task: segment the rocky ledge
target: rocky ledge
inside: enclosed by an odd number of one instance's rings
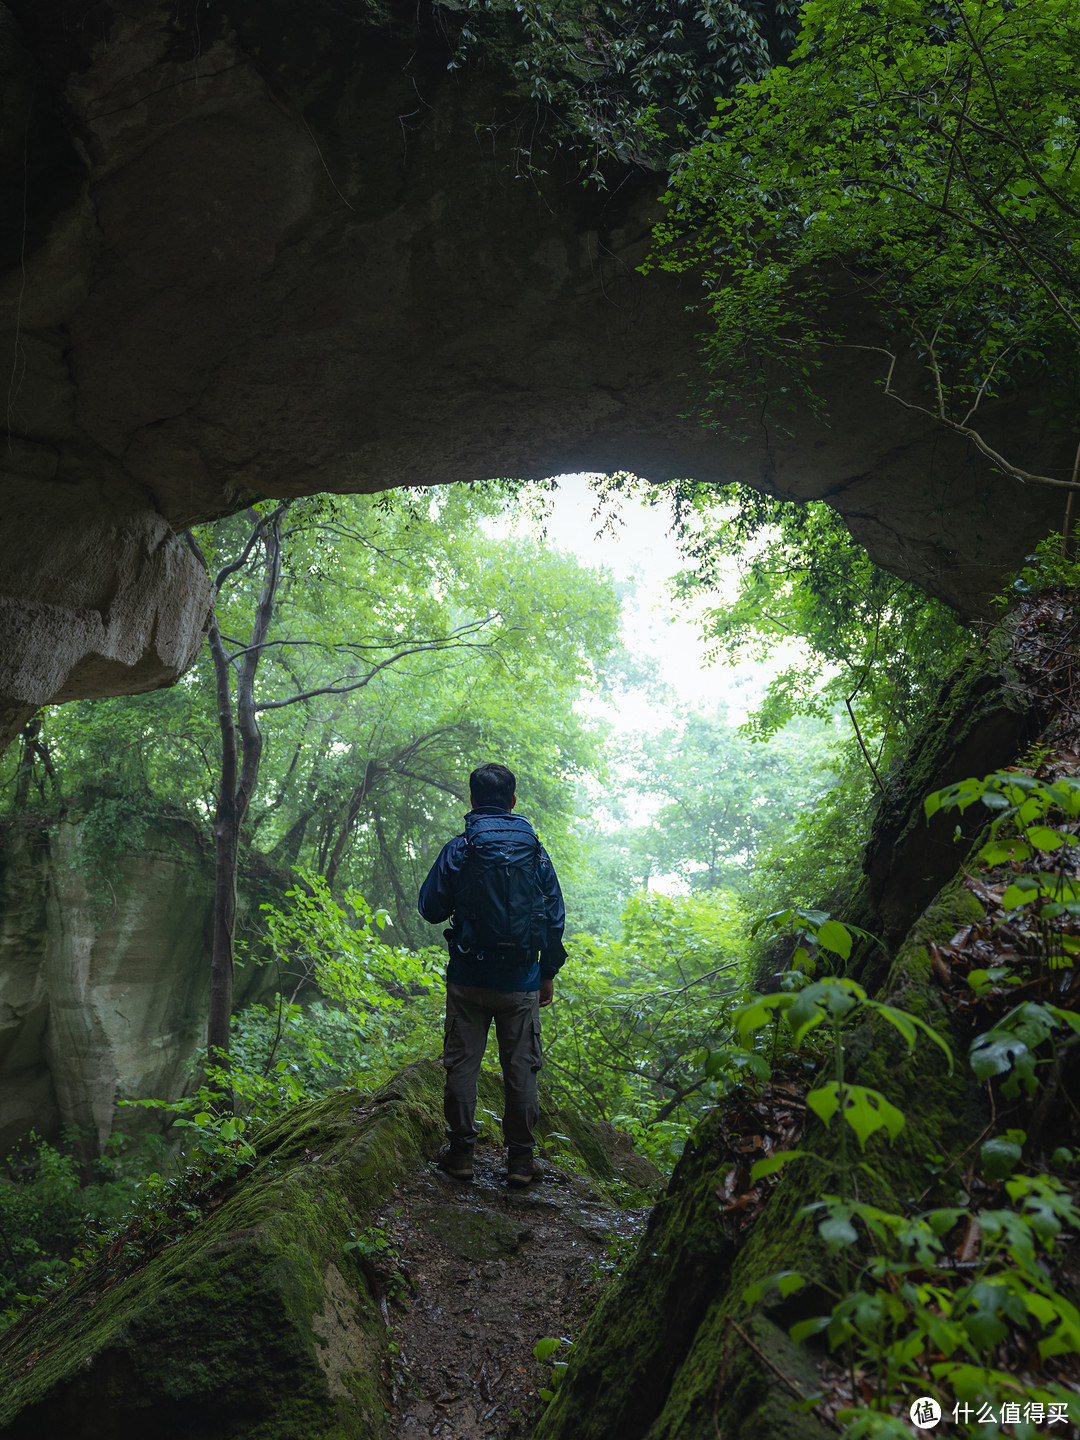
[[[146,1243],[149,1222],[126,1233],[55,1296],[0,1336],[0,1433],[12,1440],[46,1435],[75,1440],[143,1440],[147,1434],[184,1440],[362,1440],[386,1433],[386,1423],[410,1392],[410,1377],[391,1364],[389,1325],[405,1317],[406,1307],[392,1309],[397,1259],[387,1272],[387,1254],[410,1241],[427,1274],[451,1286],[449,1299],[429,1283],[408,1308],[416,1323],[428,1315],[436,1333],[463,1292],[460,1271],[478,1296],[501,1266],[518,1266],[530,1252],[533,1233],[554,1227],[574,1233],[550,1250],[573,1267],[597,1266],[612,1228],[634,1229],[635,1220],[616,1227],[613,1198],[642,1199],[630,1187],[655,1176],[641,1159],[612,1144],[606,1130],[546,1104],[540,1127],[568,1162],[517,1206],[489,1162],[472,1188],[447,1180],[431,1164],[441,1137],[441,1067],[428,1059],[410,1066],[373,1097],[346,1090],[292,1111],[258,1136],[255,1166],[200,1198],[190,1230],[162,1248]],[[519,1389],[537,1337],[504,1318],[491,1338]],[[546,1326],[554,1297],[547,1282],[535,1296],[525,1275],[497,1287],[515,1294],[532,1326]],[[411,1388],[425,1390],[434,1341],[411,1333],[408,1343],[420,1368]],[[481,1106],[498,1106],[502,1094],[498,1078],[484,1076]],[[476,1321],[454,1323],[454,1335],[468,1346],[476,1336]],[[504,1417],[520,1407],[508,1381]]]

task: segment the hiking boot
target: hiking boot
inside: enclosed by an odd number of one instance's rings
[[[530,1155],[524,1155],[511,1158],[508,1163],[506,1176],[507,1182],[510,1186],[521,1187],[526,1186],[541,1178],[544,1172],[539,1162]]]
[[[472,1150],[456,1149],[449,1145],[445,1145],[438,1151],[437,1167],[442,1171],[453,1178],[461,1180],[471,1180],[473,1176],[473,1157]]]

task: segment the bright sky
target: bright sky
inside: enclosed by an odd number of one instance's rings
[[[710,602],[706,596],[692,609],[677,608],[667,585],[671,576],[684,567],[667,511],[624,499],[619,513],[623,522],[597,536],[602,520],[592,518],[597,501],[585,475],[561,476],[547,533],[553,546],[574,553],[585,566],[608,568],[617,580],[635,580],[637,593],[623,604],[623,641],[632,655],[655,657],[661,675],[683,705],[706,711],[726,703],[730,723],[739,724],[756,704],[778,664],[705,665],[699,618]],[[606,706],[603,711],[619,730],[660,729],[671,722],[664,710],[635,695],[616,713]]]
[[[717,600],[714,592],[686,609],[673,599],[669,586],[670,577],[686,567],[670,528],[670,511],[623,499],[618,514],[622,522],[602,529],[604,516],[593,518],[597,500],[586,474],[560,476],[547,529],[550,545],[575,555],[587,568],[607,568],[617,581],[635,581],[635,592],[622,604],[623,643],[632,656],[655,659],[659,673],[682,706],[707,712],[725,704],[729,723],[737,726],[757,706],[772,675],[798,657],[799,646],[779,646],[767,663],[706,664],[699,616]],[[670,710],[635,691],[618,707],[590,695],[578,702],[583,712],[607,720],[618,732],[658,731],[672,725]],[[661,801],[658,797],[641,794],[629,804],[630,823],[645,824]],[[675,875],[651,878],[650,888],[672,894],[689,893],[686,883]],[[493,533],[513,533],[510,526],[496,522],[486,527]],[[731,562],[731,593],[735,585],[735,563]],[[531,529],[531,522],[521,520],[515,528]]]

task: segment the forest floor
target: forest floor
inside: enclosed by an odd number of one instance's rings
[[[396,1440],[438,1436],[445,1440],[510,1440],[530,1434],[544,1406],[539,1391],[552,1387],[551,1362],[563,1359],[622,1257],[628,1255],[644,1229],[649,1209],[617,1209],[588,1179],[547,1164],[543,1178],[520,1191],[509,1188],[503,1175],[503,1151],[478,1144],[473,1182],[452,1180],[432,1164],[397,1187],[375,1219],[372,1234],[385,1249],[378,1267],[387,1293],[386,1313],[393,1341],[387,1378],[392,1394],[392,1434]],[[545,1364],[534,1359],[533,1347],[547,1336],[565,1341]]]

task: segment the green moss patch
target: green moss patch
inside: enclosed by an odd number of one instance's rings
[[[380,1433],[384,1407],[379,1365],[385,1346],[383,1321],[359,1264],[344,1245],[367,1221],[366,1212],[405,1171],[428,1161],[441,1137],[441,1072],[435,1062],[421,1062],[370,1099],[344,1091],[291,1113],[258,1137],[256,1167],[218,1199],[188,1235],[134,1273],[118,1279],[104,1256],[0,1343],[0,1429],[9,1437],[73,1434],[92,1440],[99,1436],[200,1435],[256,1437],[260,1440],[348,1440]]]
[[[717,1433],[745,1440],[801,1439],[831,1433],[815,1415],[799,1409],[799,1398],[819,1389],[814,1352],[793,1346],[787,1332],[792,1322],[827,1310],[821,1287],[834,1268],[811,1218],[799,1214],[807,1202],[836,1189],[836,1175],[823,1162],[837,1159],[839,1131],[811,1118],[799,1146],[823,1158],[793,1161],[784,1171],[759,1218],[748,1232],[727,1231],[718,1192],[728,1168],[722,1157],[721,1111],[700,1124],[628,1270],[608,1291],[573,1352],[562,1385],[535,1434],[542,1440],[697,1440]],[[859,1198],[895,1211],[951,1203],[948,1177],[926,1163],[933,1154],[955,1157],[974,1141],[987,1122],[982,1098],[971,1078],[928,962],[927,945],[970,919],[972,896],[955,880],[923,915],[897,956],[886,987],[890,1000],[934,1026],[952,1045],[957,1065],[951,1077],[939,1047],[923,1040],[913,1055],[890,1025],[868,1023],[846,1038],[847,1079],[880,1090],[905,1112],[906,1123],[893,1146],[872,1140],[866,1155],[873,1171],[859,1171]],[[752,1310],[743,1297],[748,1286],[780,1270],[798,1270],[811,1282],[786,1300]]]

